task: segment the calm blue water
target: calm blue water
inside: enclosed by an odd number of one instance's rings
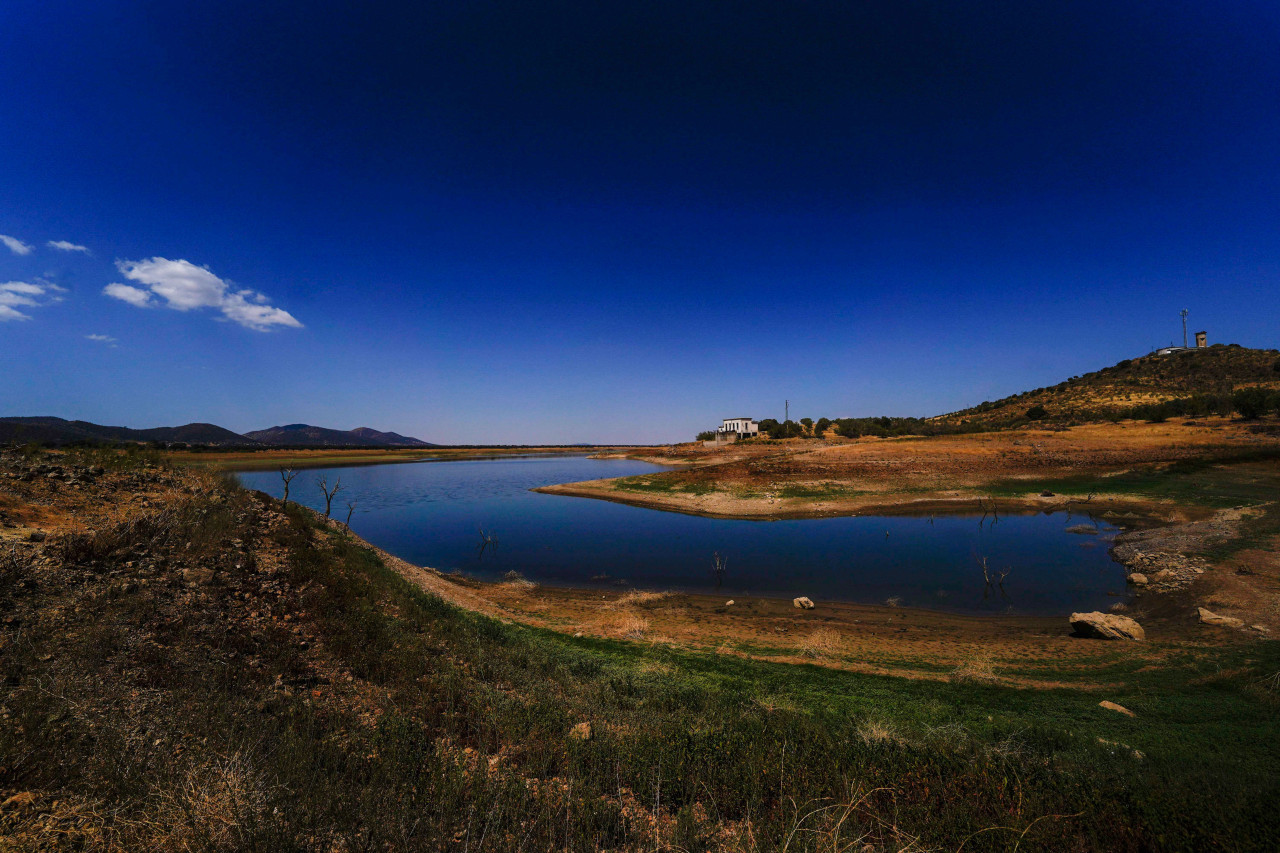
[[[714,593],[713,552],[729,559],[721,592],[726,598],[753,595],[880,603],[896,597],[902,605],[972,613],[1056,614],[1106,608],[1126,594],[1124,571],[1107,556],[1107,540],[1116,530],[1102,524],[1099,536],[1066,532],[1066,527],[1090,520],[1063,514],[1001,517],[995,525],[970,516],[840,518],[768,521],[710,519],[586,499],[529,492],[535,486],[652,472],[659,467],[631,460],[593,460],[581,456],[378,465],[302,471],[294,481],[290,497],[322,511],[324,502],[315,481],[322,474],[343,484],[332,514],[344,520],[350,499],[358,502],[350,526],[367,540],[415,564],[492,579],[514,570],[531,580],[550,585],[605,588],[626,586]],[[277,472],[246,472],[238,475],[245,486],[280,496],[283,488]],[[1011,570],[1002,588],[986,586],[978,560],[984,555],[991,570]],[[498,540],[495,548],[480,549],[480,528]]]

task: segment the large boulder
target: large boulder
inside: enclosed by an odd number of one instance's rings
[[[1069,619],[1072,627],[1079,636],[1111,640],[1145,640],[1145,632],[1138,622],[1129,617],[1095,611],[1088,613],[1073,613]]]
[[[798,609],[809,610],[815,607],[814,603],[810,598],[801,596],[793,599],[793,606]]]
[[[1202,607],[1198,607],[1198,612],[1200,623],[1223,627],[1234,628],[1242,628],[1244,624],[1242,619],[1224,616],[1216,614]]]

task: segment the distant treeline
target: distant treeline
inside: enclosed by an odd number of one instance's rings
[[[1199,394],[1126,408],[1051,412],[1041,405],[1032,406],[1021,415],[1000,423],[960,421],[944,422],[910,417],[826,418],[779,421],[766,418],[759,423],[761,436],[771,439],[803,438],[820,439],[833,429],[837,435],[849,438],[868,436],[882,437],[947,435],[990,431],[1020,426],[1039,421],[1082,423],[1096,421],[1144,420],[1150,422],[1161,422],[1174,417],[1230,416],[1235,412],[1247,420],[1280,413],[1280,391],[1262,387],[1249,387],[1227,394]],[[714,440],[716,431],[698,433],[697,440]]]
[[[1229,416],[1234,412],[1247,419],[1258,418],[1268,414],[1280,413],[1280,392],[1263,387],[1252,387],[1237,390],[1230,394],[1200,394],[1155,403],[1141,404],[1125,410],[1119,410],[1109,415],[1110,420],[1132,419],[1161,422],[1174,417],[1186,417]]]
[[[775,419],[764,419],[759,423],[761,436],[771,439],[801,438],[820,439],[833,428],[837,435],[849,438],[865,436],[891,437],[896,436],[926,436],[977,432],[991,429],[988,425],[964,423],[943,423],[911,417],[896,417],[882,416],[878,417],[832,419],[824,417],[819,419],[803,418],[798,421],[789,420],[780,422]],[[717,435],[713,430],[698,434],[698,440],[712,440]]]

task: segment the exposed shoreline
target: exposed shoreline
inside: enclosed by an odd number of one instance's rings
[[[412,584],[458,607],[501,620],[566,634],[660,644],[775,663],[810,664],[863,673],[942,681],[954,679],[956,672],[997,657],[1007,669],[1064,666],[1086,670],[1103,667],[1113,659],[1116,645],[1072,636],[1068,615],[967,614],[923,608],[827,600],[817,595],[814,610],[797,609],[790,599],[753,595],[730,599],[719,594],[545,586],[522,579],[491,582],[414,565],[355,535],[339,522],[328,519],[327,526],[354,538]],[[1246,633],[1204,627],[1194,617],[1196,600],[1211,594],[1215,586],[1209,576],[1167,591],[1139,591],[1129,614],[1140,618],[1152,643],[1125,644],[1126,654],[1156,662],[1205,641],[1236,642],[1247,640]],[[1059,684],[1051,678],[1009,674],[993,680],[1025,687],[1051,688]],[[1099,671],[1095,688],[1105,689],[1109,679]]]
[[[933,514],[979,515],[991,508],[978,503],[985,496],[972,494],[942,494],[926,497],[915,495],[876,495],[827,501],[796,499],[742,498],[723,494],[699,495],[646,495],[615,488],[618,478],[537,487],[532,492],[602,500],[644,508],[714,518],[762,521],[788,519],[809,519],[865,515],[888,516],[925,516]],[[1086,512],[1128,525],[1143,525],[1204,517],[1208,511],[1167,502],[1158,502],[1136,496],[1112,495],[1103,498],[1055,494],[1051,497],[1033,495],[1000,499],[994,503],[996,514],[1033,514],[1051,512]]]

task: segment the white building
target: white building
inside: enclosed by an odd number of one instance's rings
[[[759,424],[754,419],[742,417],[744,418],[732,418],[724,419],[722,426],[717,432],[720,434],[735,434],[737,438],[748,438],[759,434]]]

